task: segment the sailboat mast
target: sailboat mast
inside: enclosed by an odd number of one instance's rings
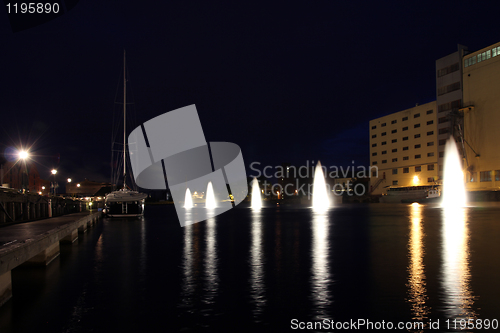
[[[124,176],[123,183],[123,187],[125,190],[126,186],[126,52],[124,49],[124,66],[123,70],[124,84],[124,88],[123,115],[123,120],[124,118],[123,125],[123,178]]]

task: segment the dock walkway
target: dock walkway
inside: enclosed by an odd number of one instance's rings
[[[84,233],[87,229],[95,224],[102,214],[101,212],[82,212],[30,222],[11,225],[0,228],[0,306],[9,300],[12,296],[11,270],[20,265],[25,263],[35,265],[43,266],[47,265],[59,255],[59,243],[72,243],[78,239],[78,234]]]

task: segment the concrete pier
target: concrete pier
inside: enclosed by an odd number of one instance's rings
[[[12,287],[11,274],[11,270],[0,275],[0,306],[1,306],[9,300],[12,296]]]
[[[44,250],[30,259],[24,263],[30,265],[35,266],[45,266],[49,264],[58,256],[59,256],[60,252],[59,242],[56,242],[48,247]]]
[[[69,234],[65,237],[60,240],[60,243],[63,244],[71,244],[75,242],[78,238],[78,229],[75,229]]]
[[[60,243],[73,243],[77,239],[80,230],[86,231],[88,224],[92,224],[100,218],[102,214],[101,212],[85,212],[72,214],[31,222],[10,225],[0,228],[0,306],[9,300],[13,294],[12,289],[11,270],[20,265],[25,263],[31,265],[44,266],[48,265],[59,255]]]

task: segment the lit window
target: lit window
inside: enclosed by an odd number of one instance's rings
[[[493,48],[492,50],[492,54],[494,58],[497,54],[497,48]]]
[[[481,171],[480,174],[480,182],[490,182],[491,180],[491,171]]]
[[[473,66],[476,62],[476,56],[473,56],[472,59],[472,64]]]
[[[487,51],[486,52],[486,59],[490,59],[491,57],[491,51],[489,50]]]
[[[476,182],[477,180],[477,176],[476,172],[470,172],[469,175],[469,182]]]

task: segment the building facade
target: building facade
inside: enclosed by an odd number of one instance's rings
[[[438,180],[438,136],[436,117],[437,105],[434,101],[375,119],[370,121],[370,165],[378,167],[378,175],[372,170],[370,189],[371,194],[385,194],[390,186],[397,186],[434,185]]]
[[[50,181],[48,181],[41,179],[35,163],[30,161],[28,162],[19,161],[15,162],[7,162],[1,166],[0,172],[1,184],[4,187],[17,189],[21,191],[34,192],[44,195],[49,193],[50,187]]]
[[[458,44],[458,51],[436,60],[436,92],[437,114],[437,137],[438,143],[442,143],[438,147],[438,176],[442,180],[444,165],[444,144],[451,134],[457,139],[461,134],[463,124],[460,117],[458,117],[458,112],[462,105],[463,95],[463,81],[462,83],[463,71],[462,60],[467,51],[467,47]]]
[[[500,42],[468,54],[463,59],[463,105],[462,109],[464,125],[464,166],[466,177],[466,189],[471,190],[500,190],[500,151],[496,144],[500,139],[499,127],[500,119]]]

